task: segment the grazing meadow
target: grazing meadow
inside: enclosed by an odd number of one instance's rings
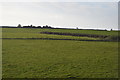
[[[77,36],[58,35],[42,34],[40,32],[48,31],[51,32],[57,32],[78,33],[92,34],[101,35],[107,35],[116,36],[118,35],[118,31],[106,31],[88,30],[84,30],[64,29],[43,29],[23,28],[3,28],[2,31],[2,77],[5,78],[118,78],[118,42],[108,41],[110,42],[104,41],[86,41],[66,40],[55,40],[31,39],[26,39],[28,40],[22,39],[16,39],[19,38],[51,38],[66,39],[70,39],[91,40],[100,40],[100,38],[81,37]],[[15,39],[9,39],[11,38],[17,38]]]

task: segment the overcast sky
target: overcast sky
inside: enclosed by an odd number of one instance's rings
[[[116,2],[107,2],[109,0],[104,0],[105,2],[80,2],[77,0],[75,1],[77,2],[60,2],[57,0],[55,1],[57,2],[2,2],[0,7],[1,15],[0,17],[1,21],[0,26],[4,25],[13,26],[17,26],[18,24],[25,25],[34,25],[38,26],[39,25],[43,26],[44,25],[48,25],[56,27],[61,27],[74,28],[78,27],[79,28],[86,28],[93,29],[91,28],[100,29],[118,29],[118,3]],[[56,0],[51,0],[54,1]],[[88,1],[90,0],[86,0]]]

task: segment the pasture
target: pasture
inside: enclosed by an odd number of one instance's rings
[[[105,42],[89,41],[59,40],[33,40],[13,39],[3,39],[2,42],[2,60],[3,60],[2,64],[3,68],[2,73],[3,78],[118,78],[118,42]],[[78,37],[76,36],[55,35],[44,34],[40,34],[40,32],[46,31],[57,32],[61,32],[82,33],[92,34],[107,35],[116,35],[119,33],[115,31],[102,31],[82,30],[78,30],[48,29],[37,29],[17,28],[3,28],[2,38],[52,38],[56,38],[83,39],[88,39],[99,40],[99,38]]]

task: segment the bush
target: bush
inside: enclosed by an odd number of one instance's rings
[[[22,27],[21,24],[17,24],[19,25],[16,27],[21,28]]]
[[[114,41],[120,41],[120,36],[110,36],[106,38],[105,39],[105,40]]]

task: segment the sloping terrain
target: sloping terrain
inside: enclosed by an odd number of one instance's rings
[[[118,43],[120,43],[120,42],[106,41],[76,41],[79,40],[99,40],[102,38],[86,37],[77,36],[65,35],[45,34],[41,33],[41,32],[70,33],[79,34],[83,34],[113,36],[117,36],[118,32],[114,31],[101,31],[83,30],[79,30],[49,29],[40,29],[20,28],[3,28],[2,31],[2,77],[5,78],[33,78],[97,78],[118,78]],[[51,40],[53,39],[75,39],[73,40]]]

